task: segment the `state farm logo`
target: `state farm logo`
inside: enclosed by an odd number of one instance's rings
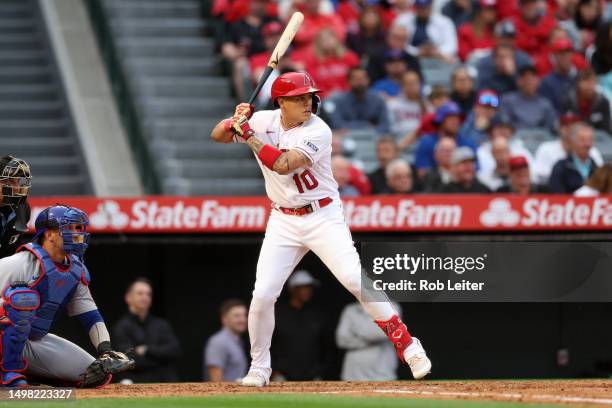
[[[97,209],[90,217],[90,223],[94,228],[99,229],[111,228],[118,229],[126,227],[129,222],[129,216],[121,210],[119,203],[112,200],[106,200],[98,204]]]
[[[509,200],[502,198],[496,198],[489,203],[489,207],[480,214],[480,221],[484,226],[489,227],[503,226],[510,227],[516,226],[519,222],[521,218],[519,212],[513,210]]]

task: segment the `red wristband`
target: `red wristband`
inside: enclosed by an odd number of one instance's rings
[[[226,119],[223,123],[223,128],[225,132],[232,132],[231,126],[232,122],[232,119]]]
[[[262,148],[259,153],[258,156],[262,163],[271,170],[273,170],[273,166],[278,157],[283,153],[274,147],[270,145],[266,144]]]

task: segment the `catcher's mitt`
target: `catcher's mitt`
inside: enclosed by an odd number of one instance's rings
[[[104,384],[107,380],[110,374],[113,374],[121,372],[134,368],[135,363],[133,359],[124,353],[115,351],[107,351],[99,355],[101,356],[88,366],[85,372],[81,374],[81,387],[93,387]]]

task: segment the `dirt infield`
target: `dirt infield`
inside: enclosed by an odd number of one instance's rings
[[[114,384],[98,390],[78,390],[77,399],[88,398],[195,396],[243,394],[252,393],[295,393],[389,397],[503,401],[539,403],[554,403],[587,406],[612,406],[612,380],[488,380],[484,381],[437,381],[353,382],[299,382],[273,383],[268,387],[261,389],[245,388],[233,383],[193,383],[124,385]]]

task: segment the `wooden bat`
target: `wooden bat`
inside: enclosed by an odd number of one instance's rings
[[[277,66],[280,59],[282,58],[293,39],[303,23],[304,17],[301,12],[295,12],[287,24],[277,44],[273,51],[266,68],[258,82],[256,87],[250,97],[248,103],[252,105],[254,101],[272,72]]]

